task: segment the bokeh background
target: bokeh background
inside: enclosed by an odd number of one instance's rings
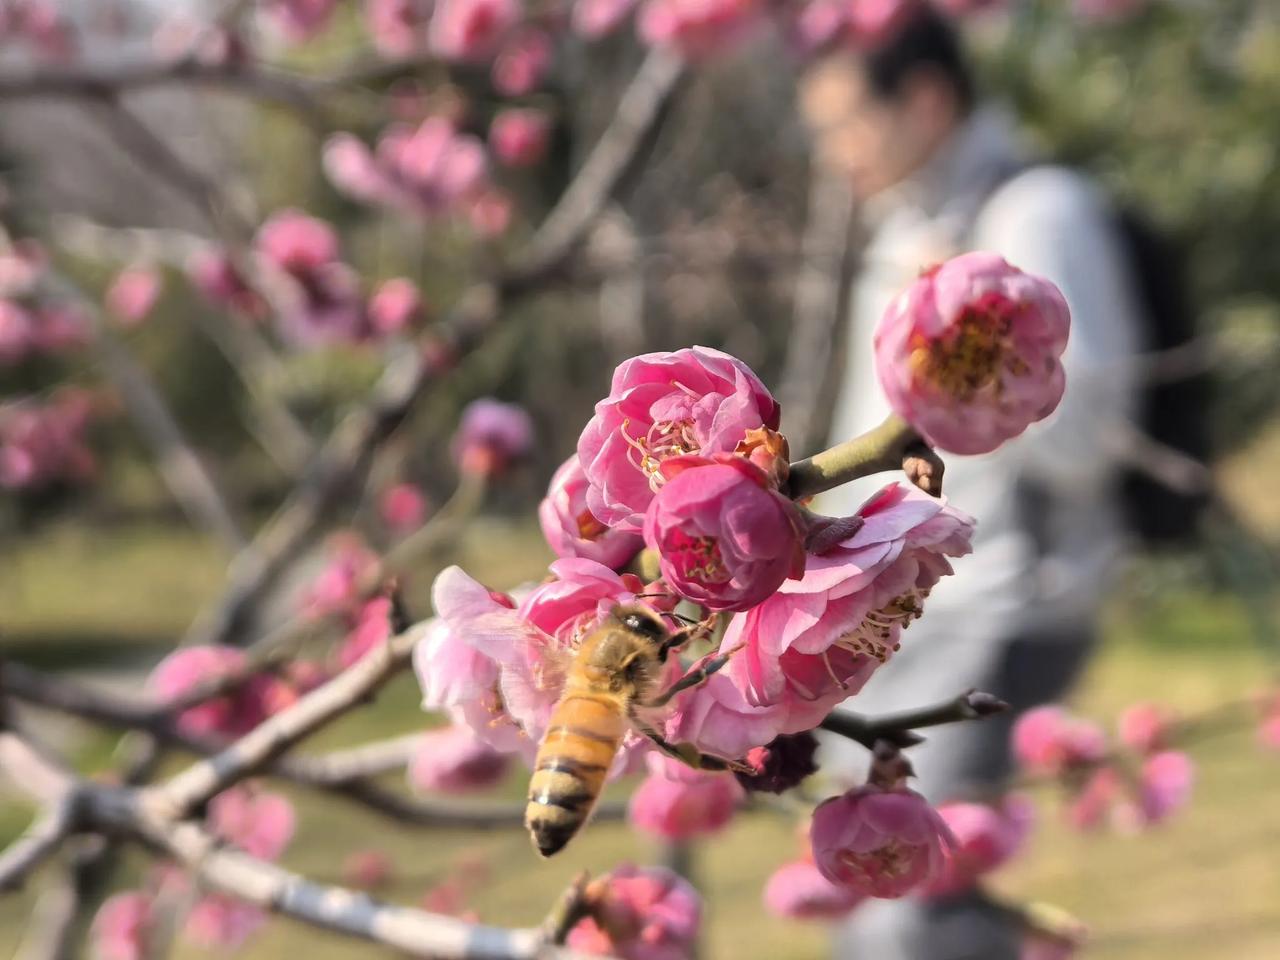
[[[1191,714],[1263,692],[1275,678],[1273,552],[1280,543],[1280,504],[1271,470],[1280,471],[1280,12],[1266,0],[1152,0],[1117,18],[1083,18],[1068,0],[1016,0],[965,25],[989,93],[1013,104],[1042,152],[1091,169],[1122,202],[1141,208],[1183,249],[1211,391],[1212,481],[1235,520],[1208,524],[1200,541],[1173,552],[1133,555],[1108,602],[1104,644],[1074,698],[1079,711],[1107,723],[1128,703],[1150,698]],[[550,558],[532,513],[553,470],[570,452],[615,363],[638,352],[706,343],[742,357],[785,399],[795,454],[820,437],[828,350],[797,334],[812,188],[807,144],[794,109],[796,62],[776,37],[764,36],[696,68],[624,190],[556,290],[510,312],[495,333],[428,394],[374,466],[364,492],[327,520],[332,532],[353,527],[380,538],[368,501],[389,482],[410,479],[440,504],[457,483],[448,443],[465,403],[484,395],[524,405],[536,424],[535,454],[488,494],[479,517],[431,551],[404,580],[410,602],[424,603],[434,571],[453,562],[499,588],[539,578]],[[480,242],[467,224],[395,216],[352,203],[329,186],[320,166],[321,145],[338,129],[371,138],[395,113],[451,104],[467,129],[483,131],[498,105],[484,71],[373,59],[360,3],[342,2],[327,30],[304,45],[253,48],[291,76],[328,77],[304,103],[262,103],[237,91],[173,83],[129,91],[121,100],[249,224],[282,207],[300,207],[337,225],[346,256],[367,282],[403,275],[418,283],[432,311],[448,306],[469,277],[528,237],[606,123],[644,51],[630,31],[569,46],[544,89],[525,99],[555,119],[550,153],[538,167],[496,175],[515,203],[512,224],[502,236]],[[121,69],[154,60],[159,27],[202,4],[136,0],[57,0],[81,44],[73,61],[50,63],[12,37],[0,47],[0,219],[11,236],[38,236],[65,273],[98,298],[121,268],[142,260],[163,270],[164,292],[146,324],[118,332],[164,396],[250,530],[289,492],[291,479],[249,428],[255,414],[237,369],[217,346],[220,315],[192,292],[180,269],[189,245],[218,235],[204,208],[122,143],[94,100],[23,92],[23,76],[87,63]],[[0,657],[132,692],[223,585],[229,552],[179,511],[130,421],[117,413],[96,420],[90,438],[99,465],[93,481],[0,491]],[[1199,779],[1189,811],[1152,833],[1080,835],[1062,827],[1053,791],[1044,790],[1042,825],[1028,854],[995,881],[1012,896],[1054,902],[1085,920],[1094,932],[1088,956],[1113,960],[1280,957],[1280,757],[1261,748],[1248,721],[1194,742]],[[284,863],[335,880],[351,851],[384,850],[396,868],[382,895],[412,903],[459,870],[469,878],[464,905],[492,923],[533,924],[576,870],[658,859],[664,851],[616,822],[596,824],[561,860],[538,862],[521,830],[417,832],[299,794],[300,829]],[[693,851],[691,872],[710,903],[705,957],[823,957],[825,930],[769,917],[759,905],[764,878],[798,849],[792,818],[761,808]],[[262,331],[280,362],[253,384],[319,437],[366,394],[385,358],[377,347],[293,350]],[[409,677],[320,738],[317,746],[352,744],[437,723],[420,713]],[[0,399],[46,393],[61,382],[103,387],[102,357],[94,350],[0,367]],[[370,949],[276,920],[242,954],[257,959],[305,951],[317,960],[368,955]],[[116,734],[38,715],[41,731],[92,771],[110,771],[126,750]],[[17,950],[40,885],[0,899],[0,956]],[[24,828],[30,812],[0,784],[0,844]],[[288,610],[325,549],[317,542],[314,557],[278,592],[273,616]],[[116,885],[143,869],[141,858],[126,861]],[[514,774],[502,795],[520,797],[524,779]]]

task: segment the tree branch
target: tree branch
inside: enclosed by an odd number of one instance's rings
[[[833,712],[821,724],[822,729],[845,736],[872,750],[878,741],[886,741],[898,747],[908,747],[921,742],[923,738],[913,732],[918,729],[962,721],[981,719],[1007,710],[1008,704],[989,694],[972,690],[953,698],[934,705],[872,718],[845,712]]]
[[[793,499],[807,498],[862,477],[892,470],[904,469],[913,483],[934,496],[941,494],[943,467],[941,459],[925,445],[912,427],[895,414],[890,414],[879,426],[860,436],[839,444],[809,458],[793,463],[790,468],[788,492]]]
[[[21,886],[29,874],[55,853],[75,827],[75,794],[68,793],[47,807],[24,833],[11,843],[9,847],[0,854],[0,894]]]

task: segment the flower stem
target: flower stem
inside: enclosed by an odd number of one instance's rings
[[[809,497],[862,477],[904,468],[912,482],[927,492],[936,495],[940,493],[943,465],[935,453],[925,445],[917,432],[896,414],[890,414],[881,424],[866,433],[791,465],[788,492],[794,500]]]

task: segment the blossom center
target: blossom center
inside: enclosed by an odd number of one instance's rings
[[[599,521],[589,510],[583,510],[576,518],[576,524],[580,540],[594,541],[607,531],[607,526]]]
[[[671,533],[665,551],[687,578],[698,580],[705,584],[715,584],[729,582],[731,576],[723,560],[716,538],[705,536],[692,536],[684,531],[677,529]]]
[[[887,879],[897,879],[907,876],[913,868],[915,857],[915,847],[894,839],[888,839],[882,847],[862,853],[846,850],[839,854],[840,861],[862,880],[868,886],[877,885]]]
[[[647,476],[650,488],[656,493],[665,481],[660,469],[663,462],[672,457],[698,452],[702,447],[695,434],[695,424],[691,418],[655,421],[649,428],[644,437],[634,437],[626,431],[630,421],[623,421],[622,430],[624,438],[631,448],[629,456],[632,463]]]
[[[1018,355],[1011,334],[1017,303],[997,293],[988,293],[964,308],[957,321],[942,337],[931,339],[919,334],[913,336],[909,363],[915,374],[949,396],[963,402],[989,387],[999,395],[1002,391],[1001,373],[1006,371],[1015,376],[1025,375],[1029,369],[1025,361]]]
[[[838,639],[835,644],[852,653],[870,656],[883,663],[900,648],[898,633],[923,614],[923,602],[929,593],[928,589],[915,588],[895,597],[879,609],[869,611],[863,619],[855,628]]]

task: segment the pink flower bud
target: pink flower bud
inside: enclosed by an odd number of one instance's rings
[[[354,615],[362,604],[360,590],[361,582],[377,564],[377,557],[356,534],[340,533],[330,538],[326,546],[324,567],[303,593],[300,604],[303,611],[314,618],[338,614]]]
[[[338,238],[333,226],[292,208],[274,213],[260,228],[255,239],[256,250],[261,257],[276,268],[289,273],[303,274],[333,262],[338,259]]]
[[[937,811],[955,838],[955,846],[947,851],[946,865],[942,873],[927,885],[926,891],[929,896],[948,896],[971,888],[977,879],[1001,866],[1017,855],[1027,840],[1034,822],[1034,810],[1029,798],[1012,794],[997,806],[975,803],[951,803],[941,805]]]
[[[744,363],[722,352],[701,346],[672,352],[646,354],[624,362],[614,371],[610,395],[596,405],[596,412],[579,439],[577,454],[590,484],[587,506],[606,525],[639,531],[647,508],[665,479],[660,469],[666,459],[687,454],[732,453],[752,429],[779,427],[780,408],[763,384]]]
[[[437,0],[436,8],[431,20],[429,31],[429,45],[432,52],[448,60],[467,61],[482,61],[493,53],[506,33],[518,22],[521,12],[516,0]]]
[[[1018,270],[996,255],[981,252],[961,255],[924,274],[892,302],[879,323],[874,338],[877,375],[892,407],[932,445],[957,454],[987,453],[1053,412],[1062,396],[1065,381],[1060,358],[1066,346],[1070,320],[1067,303],[1053,283]]]
[[[570,932],[566,942],[570,949],[634,960],[687,960],[694,948],[701,920],[701,897],[687,881],[665,868],[655,867],[643,868],[625,865],[591,885],[596,916],[582,920]]]
[[[94,917],[89,935],[95,960],[145,960],[150,955],[147,947],[156,919],[153,914],[151,897],[139,890],[115,894],[103,902]]]
[[[791,919],[836,919],[847,915],[865,899],[861,893],[848,886],[834,884],[823,875],[811,860],[805,859],[783,865],[770,876],[764,889],[763,898],[766,909],[776,916]]]
[[[494,119],[490,129],[490,142],[493,150],[501,162],[512,167],[531,166],[540,161],[546,152],[550,127],[549,119],[544,111],[528,108],[502,110]]]
[[[383,336],[399,333],[408,329],[413,322],[421,317],[422,311],[421,296],[415,284],[405,278],[393,278],[384,282],[371,297],[368,308],[369,320],[376,334]]]
[[[694,771],[676,761],[651,753],[647,759],[650,773],[632,795],[628,809],[629,822],[639,830],[667,840],[680,840],[716,833],[729,823],[743,792],[730,774]]]
[[[794,505],[768,486],[766,474],[743,458],[723,454],[714,459],[692,456],[669,458],[661,467],[666,482],[648,507],[643,531],[646,545],[658,551],[664,580],[678,593],[713,610],[747,610],[773,594],[787,577],[798,577],[804,571],[804,554]]]
[[[1021,716],[1014,725],[1011,736],[1012,750],[1018,762],[1031,772],[1052,775],[1057,775],[1070,768],[1096,764],[1106,756],[1107,746],[1105,734],[1094,724],[1071,717],[1058,707],[1046,706],[1030,710]]]
[[[250,731],[267,717],[270,691],[280,682],[264,676],[260,682],[244,682],[230,692],[189,708],[178,715],[177,726],[180,731],[193,737],[237,737]],[[161,703],[177,699],[196,687],[218,677],[242,673],[247,665],[247,658],[243,650],[222,646],[192,646],[178,649],[163,659],[152,671],[147,680],[147,690]]]
[[[455,461],[463,473],[481,476],[498,476],[530,452],[533,442],[533,423],[527,412],[521,407],[486,398],[471,402],[463,412],[459,426],[452,442],[452,451]]]
[[[161,290],[161,275],[151,266],[134,266],[119,273],[106,294],[105,300],[107,308],[123,327],[136,327],[145,320],[155,305]]]
[[[1150,703],[1140,703],[1129,707],[1120,716],[1118,722],[1118,737],[1126,746],[1140,753],[1153,753],[1169,745],[1175,719],[1171,710],[1158,704]]]
[[[1139,807],[1145,824],[1152,825],[1163,821],[1186,805],[1189,800],[1194,780],[1194,767],[1189,755],[1178,751],[1166,750],[1148,757],[1142,765],[1139,789]]]
[[[391,531],[402,536],[415,530],[422,525],[430,509],[429,502],[421,488],[411,483],[404,482],[394,485],[383,492],[379,500],[379,513],[383,522]]]
[[[492,70],[492,81],[495,89],[505,96],[514,97],[525,96],[531,93],[540,85],[550,66],[554,50],[551,39],[544,30],[525,27],[511,37],[496,58]]]
[[[426,792],[463,793],[486,789],[499,783],[506,775],[510,766],[510,755],[496,752],[492,747],[478,739],[471,730],[463,726],[453,726],[424,734],[408,765],[407,772],[408,781],[415,790]]]
[[[647,0],[639,15],[638,29],[641,36],[649,45],[673,47],[689,58],[702,58],[721,52],[740,41],[763,21],[761,8],[755,0]]]
[[[905,789],[885,790],[869,784],[821,803],[814,812],[810,834],[814,860],[820,872],[834,884],[848,886],[870,897],[897,898],[939,875],[945,866],[945,849],[955,843],[945,822],[920,794]]]
[[[377,597],[362,604],[356,618],[355,626],[343,641],[338,652],[338,661],[339,669],[347,669],[372,651],[382,647],[391,635],[390,617],[392,606],[391,600],[386,597]]]
[[[546,496],[539,506],[538,515],[543,533],[552,550],[560,557],[586,557],[615,569],[627,563],[643,546],[643,539],[639,535],[610,528],[596,519],[586,505],[588,482],[576,455],[569,458],[554,474]]]
[[[818,769],[815,759],[818,743],[812,732],[805,731],[797,734],[780,736],[764,746],[756,747],[746,753],[745,762],[754,769],[754,774],[735,772],[735,776],[739,783],[750,792],[782,793],[796,786]]]
[[[210,829],[220,838],[257,858],[273,861],[278,859],[291,840],[295,831],[296,819],[292,803],[284,795],[237,786],[223,791],[210,801],[208,816]]]

